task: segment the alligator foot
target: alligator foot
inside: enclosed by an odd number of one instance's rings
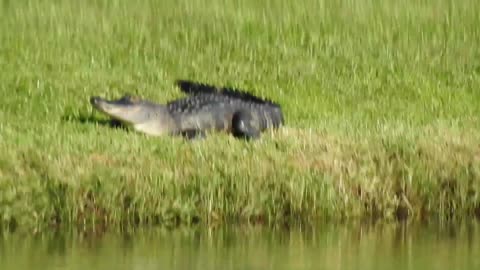
[[[241,138],[249,140],[252,139],[256,139],[260,137],[260,129],[255,125],[255,121],[254,117],[250,111],[242,110],[235,113],[232,118],[232,132],[233,136],[237,138]]]
[[[181,132],[181,136],[185,138],[186,139],[190,140],[203,139],[206,137],[206,133],[205,131],[197,130],[184,130],[186,131]]]

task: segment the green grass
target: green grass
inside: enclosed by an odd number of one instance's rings
[[[480,216],[480,3],[473,0],[392,1],[369,0],[329,1],[245,0],[241,1],[201,0],[128,1],[124,0],[94,1],[3,1],[0,6],[0,227],[41,230],[56,225],[87,227],[150,224],[262,222],[270,224],[361,218],[451,219]],[[264,134],[259,141],[247,143],[222,134],[214,134],[205,140],[192,142],[170,137],[156,138],[96,124],[93,119],[106,119],[91,109],[88,100],[91,95],[115,97],[127,92],[161,102],[183,96],[173,83],[177,79],[187,79],[214,84],[239,87],[282,104],[287,126],[277,132]]]

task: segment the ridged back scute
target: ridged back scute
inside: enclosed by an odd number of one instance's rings
[[[243,90],[238,89],[229,87],[218,87],[211,85],[203,83],[196,82],[185,80],[177,80],[176,83],[179,88],[185,93],[189,95],[219,95],[230,98],[240,100],[251,103],[276,107],[280,107],[280,105],[268,99],[263,99],[247,92]]]

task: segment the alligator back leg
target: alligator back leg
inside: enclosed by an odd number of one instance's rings
[[[248,110],[239,110],[233,114],[232,121],[232,133],[234,137],[241,138],[249,140],[251,139],[255,139],[259,138],[262,130],[259,119],[252,111]]]

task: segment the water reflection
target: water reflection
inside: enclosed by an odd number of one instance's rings
[[[0,241],[0,270],[33,269],[145,269],[390,269],[480,269],[480,238],[478,223],[465,223],[460,225],[442,226],[437,224],[429,225],[326,225],[315,228],[298,228],[287,230],[272,230],[263,228],[241,227],[214,229],[151,229],[122,234],[112,233],[101,235],[88,235],[64,233],[52,233],[29,237],[16,234],[4,235]]]

